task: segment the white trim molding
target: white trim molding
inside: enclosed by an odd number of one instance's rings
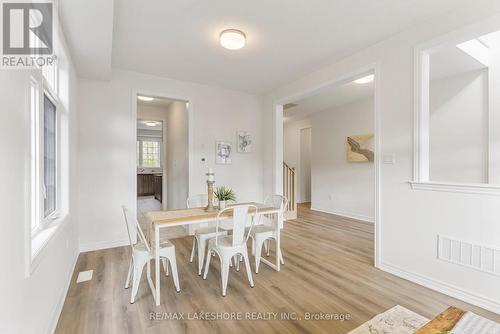
[[[109,241],[97,242],[93,243],[81,244],[79,249],[80,253],[81,253],[100,250],[112,248],[125,246],[130,245],[130,241],[128,239],[125,239],[121,240]]]
[[[467,184],[455,183],[433,182],[429,181],[425,182],[410,181],[409,183],[412,189],[417,190],[437,191],[448,192],[462,193],[487,195],[500,196],[500,186],[495,185],[483,184]]]
[[[382,262],[378,268],[386,272],[418,284],[438,292],[442,293],[470,304],[472,304],[498,314],[500,314],[500,302],[460,288],[451,284],[446,283],[426,276],[411,272],[394,265]]]
[[[80,252],[76,251],[74,255],[73,263],[72,264],[70,270],[68,274],[67,282],[65,287],[62,291],[57,304],[54,309],[50,327],[49,328],[48,334],[51,334],[55,332],[66,298],[70,286]]]
[[[311,210],[320,212],[325,213],[332,214],[338,216],[356,220],[368,223],[372,223],[372,225],[375,221],[374,217],[359,214],[339,211],[326,209],[315,207],[311,207]]]

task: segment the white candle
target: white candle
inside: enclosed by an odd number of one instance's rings
[[[207,172],[208,180],[208,181],[213,182],[214,180],[214,175],[213,170],[212,168],[208,168],[208,174]]]

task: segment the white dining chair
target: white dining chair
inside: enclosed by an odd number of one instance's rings
[[[264,224],[255,226],[252,230],[247,229],[249,236],[252,240],[252,254],[254,255],[255,263],[255,272],[258,274],[261,257],[262,248],[264,245],[267,256],[269,256],[269,240],[275,240],[276,242],[277,233],[280,233],[280,226],[278,226],[278,222],[282,219],[289,201],[284,196],[278,195],[273,195],[267,197],[264,203],[277,209],[278,209],[278,214],[264,215]],[[284,264],[284,260],[280,248],[280,260],[282,264]]]
[[[227,231],[223,229],[217,231],[215,226],[201,227],[196,229],[193,236],[193,242],[191,254],[190,258],[190,262],[193,262],[195,253],[196,245],[198,252],[198,275],[201,275],[203,267],[204,259],[207,243],[207,241],[219,235],[227,235]],[[198,207],[205,207],[208,202],[208,198],[207,194],[200,194],[187,198],[187,208]]]
[[[257,207],[254,205],[235,205],[220,211],[217,216],[216,223],[216,232],[219,232],[221,221],[229,216],[232,210],[232,220],[233,224],[232,235],[218,235],[214,238],[209,240],[208,245],[208,250],[203,279],[206,279],[208,272],[212,255],[214,253],[218,255],[220,260],[221,279],[222,287],[222,296],[226,296],[229,272],[229,268],[233,257],[243,257],[245,264],[248,280],[252,288],[254,285],[248,256],[247,245],[249,234],[245,232],[246,228],[246,224],[249,218],[249,210],[255,211],[251,219],[251,224],[249,229],[250,233],[255,220],[258,215]]]
[[[130,303],[134,303],[138,290],[143,270],[145,265],[148,264],[148,273],[150,269],[150,261],[154,259],[155,255],[146,239],[137,219],[126,206],[122,206],[129,239],[132,252],[132,256],[130,260],[128,273],[125,285],[125,289],[130,288],[130,282],[132,279],[132,289]],[[181,292],[180,291],[176,260],[175,247],[169,240],[161,240],[159,254],[163,264],[166,276],[169,274],[168,265],[170,263],[174,284],[177,292]],[[137,243],[134,243],[132,234],[131,233],[131,228],[136,231],[138,239]]]

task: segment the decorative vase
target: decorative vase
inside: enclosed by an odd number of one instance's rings
[[[224,200],[220,200],[219,203],[219,209],[222,210],[226,208],[226,201]]]

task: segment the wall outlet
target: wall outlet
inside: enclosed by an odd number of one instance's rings
[[[331,202],[333,199],[333,194],[329,194],[329,196],[328,197]]]

